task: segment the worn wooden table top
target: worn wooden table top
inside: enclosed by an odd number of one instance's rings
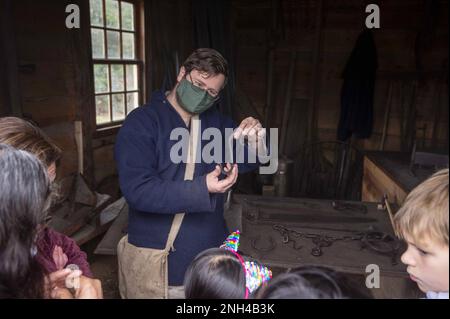
[[[412,174],[409,168],[411,157],[411,153],[399,152],[377,151],[368,151],[364,154],[399,186],[407,193],[408,193],[427,178],[434,173],[434,169],[419,167],[415,169],[415,174]]]
[[[322,256],[315,256],[311,253],[316,246],[313,241],[313,237],[317,235],[338,238],[346,236],[357,236],[372,231],[380,232],[394,237],[393,229],[387,212],[383,210],[378,210],[376,203],[349,202],[335,201],[334,206],[332,200],[267,197],[255,195],[233,195],[233,201],[234,205],[242,206],[241,250],[244,254],[254,258],[265,264],[274,267],[291,268],[302,265],[319,265],[331,267],[337,270],[355,274],[365,274],[367,266],[371,264],[378,265],[383,275],[398,277],[408,277],[405,267],[400,260],[400,255],[404,250],[403,244],[399,249],[393,265],[391,256],[376,252],[365,246],[361,240],[343,240],[333,241],[329,247],[322,247]],[[279,231],[280,227],[291,230],[290,242],[284,243],[283,233]],[[304,233],[304,237],[297,237],[297,233]]]

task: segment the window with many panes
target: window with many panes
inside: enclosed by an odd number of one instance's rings
[[[125,119],[126,115],[141,103],[141,94],[139,74],[142,68],[142,61],[139,56],[137,42],[139,37],[138,30],[137,6],[132,2],[116,0],[90,0],[90,18],[95,98],[96,125],[101,127],[119,123]]]

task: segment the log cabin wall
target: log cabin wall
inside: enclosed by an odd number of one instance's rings
[[[264,119],[266,102],[269,49],[273,52],[273,79],[271,127],[281,127],[290,60],[293,51],[297,52],[288,135],[289,150],[294,153],[308,139],[308,127],[320,140],[335,140],[340,111],[341,73],[359,34],[364,28],[366,2],[360,0],[322,1],[300,0],[233,0],[231,12],[233,33],[233,63],[236,69],[236,88],[235,121],[252,114]],[[0,114],[22,114],[38,123],[64,151],[58,172],[59,178],[78,171],[78,155],[74,132],[74,121],[83,122],[83,170],[89,182],[95,187],[114,182],[116,173],[113,152],[115,133],[96,135],[92,117],[93,103],[93,84],[89,29],[88,0],[61,1],[51,0],[4,0],[2,4],[2,17],[9,16],[12,22],[5,31],[5,23],[0,24],[1,34],[11,34],[12,41],[0,42],[0,55],[11,61],[17,60],[18,69],[9,67],[2,57],[0,64]],[[378,149],[384,125],[389,84],[394,83],[385,150],[401,150],[400,122],[404,119],[399,102],[410,97],[409,85],[417,76],[415,48],[417,38],[422,29],[420,52],[423,76],[416,91],[415,106],[417,113],[416,127],[420,129],[426,123],[426,145],[442,148],[448,144],[448,94],[446,73],[448,69],[448,1],[431,1],[439,6],[430,28],[425,12],[428,1],[417,0],[377,1],[380,7],[381,29],[374,30],[379,66],[375,90],[374,113],[374,131],[371,138],[357,141],[358,146],[367,149]],[[146,11],[146,97],[163,82],[164,71],[161,67],[159,46],[164,45],[171,51],[178,49],[181,61],[192,49],[192,11],[188,1],[145,1]],[[65,27],[66,6],[71,3],[80,5],[82,28],[70,30]],[[153,13],[159,17],[158,23],[149,21]],[[164,39],[156,37],[161,30],[167,33]],[[17,84],[10,80],[16,70]],[[314,114],[309,113],[314,98]],[[11,95],[17,102],[12,109]],[[11,49],[17,53],[10,57]]]
[[[74,135],[74,121],[78,119],[77,108],[82,97],[78,89],[77,75],[80,71],[81,66],[77,65],[74,56],[72,31],[65,27],[65,7],[71,2],[45,0],[41,1],[22,0],[13,2],[9,14],[13,17],[11,28],[15,34],[15,42],[17,58],[18,79],[20,90],[21,111],[23,116],[36,122],[63,150],[63,154],[58,172],[59,177],[65,176],[78,170],[77,151]]]
[[[7,89],[6,62],[5,50],[4,45],[5,47],[4,41],[0,41],[0,116],[10,115],[10,109]],[[6,31],[6,27],[4,24],[0,24],[0,38]],[[0,10],[0,14],[3,12],[2,7]],[[3,21],[2,16],[0,21]]]
[[[94,95],[89,20],[89,0],[58,1],[54,0],[20,0],[16,1],[6,0],[9,4],[8,8],[9,12],[3,11],[4,16],[10,14],[12,23],[0,31],[5,32],[14,32],[17,62],[18,83],[20,87],[19,97],[22,115],[38,124],[56,143],[64,152],[58,168],[58,178],[63,178],[79,170],[77,145],[75,135],[75,121],[82,122],[83,154],[83,172],[90,185],[99,191],[114,195],[118,194],[117,174],[113,154],[115,138],[118,128],[98,133],[95,126]],[[179,49],[180,60],[192,50],[190,3],[186,1],[172,0],[168,1],[146,1],[147,15],[158,17],[159,25],[148,21],[146,25],[146,36],[174,52]],[[161,62],[161,52],[149,42],[146,47],[145,58],[149,60],[146,66],[144,102],[148,99],[151,91],[158,89],[163,81],[165,71],[163,67],[151,67]],[[8,64],[0,63],[0,115],[12,115],[8,90],[6,84],[9,78],[3,71]],[[65,25],[66,7],[69,3],[79,5],[81,16],[81,29],[67,29]],[[1,45],[0,56],[7,54]],[[172,19],[176,15],[181,19]],[[164,32],[164,37],[157,35]]]
[[[4,116],[10,114],[9,102],[7,98],[6,84],[5,67],[3,49],[0,46],[0,62],[0,74],[0,116]]]
[[[12,13],[14,20],[13,29],[15,33],[19,71],[20,96],[23,116],[34,121],[50,136],[63,151],[58,172],[59,179],[82,170],[90,185],[96,189],[104,178],[115,175],[115,166],[113,158],[113,149],[114,135],[97,137],[95,128],[94,93],[90,38],[88,0],[64,1],[41,0],[43,1],[22,0],[13,2]],[[67,16],[66,7],[70,4],[77,4],[80,9],[81,29],[67,29],[65,22]],[[79,166],[79,154],[77,145],[75,121],[82,122],[82,140],[83,166]],[[116,195],[116,185],[112,195]]]
[[[273,107],[270,125],[279,128],[282,123],[291,53],[297,51],[290,117],[297,123],[288,129],[288,140],[292,154],[305,142],[311,140],[307,136],[309,106],[316,86],[315,117],[316,137],[321,140],[336,140],[340,109],[340,94],[343,82],[341,75],[359,34],[365,27],[364,22],[369,13],[364,12],[366,5],[373,2],[350,0],[333,1],[287,0],[271,0],[245,1],[233,0],[234,51],[236,63],[237,87],[257,112],[263,117],[267,98],[270,49],[273,53]],[[400,122],[404,119],[401,110],[401,99],[405,104],[411,96],[411,84],[417,76],[415,46],[419,31],[423,30],[419,49],[421,58],[423,77],[416,90],[415,107],[417,111],[416,127],[420,139],[423,135],[422,127],[426,124],[425,135],[426,147],[446,148],[448,144],[448,71],[448,1],[436,1],[401,0],[397,1],[376,1],[380,9],[381,29],[373,29],[378,56],[378,69],[375,88],[373,133],[369,139],[356,141],[358,146],[365,149],[379,149],[384,125],[389,85],[393,83],[392,98],[384,150],[402,150]],[[439,7],[427,15],[427,4],[432,2]],[[315,56],[318,61],[318,76],[314,78]],[[319,46],[315,41],[320,35]],[[322,2],[322,9],[317,7]]]
[[[0,2],[0,116],[13,114],[21,117],[20,92],[18,80],[16,48],[15,34],[11,16],[12,6],[12,0],[5,0]]]

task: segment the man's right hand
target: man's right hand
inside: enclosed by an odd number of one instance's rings
[[[217,164],[215,170],[206,175],[206,182],[209,193],[224,193],[235,184],[238,176],[238,168],[237,164],[232,164],[234,165],[227,164],[225,170],[227,173],[227,177],[222,180],[218,180],[221,173],[221,167]]]

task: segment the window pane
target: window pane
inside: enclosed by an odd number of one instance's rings
[[[90,17],[91,25],[96,26],[103,26],[103,9],[102,0],[90,0]]]
[[[137,90],[138,89],[137,76],[137,66],[135,65],[127,65],[126,68],[126,77],[127,91],[133,90]]]
[[[107,31],[107,40],[108,54],[108,58],[112,58],[116,59],[120,58],[119,38],[119,32],[111,31]]]
[[[93,28],[92,30],[91,28],[92,46],[92,54],[93,58],[105,58],[104,38],[104,34],[103,30]]]
[[[123,53],[123,58],[126,59],[133,59],[135,58],[134,45],[134,34],[130,33],[126,33],[124,32],[122,33]]]
[[[125,30],[134,31],[134,9],[133,4],[124,2],[121,2],[122,25],[122,29]]]
[[[125,111],[124,94],[113,94],[112,97],[112,105],[113,117],[113,121],[123,120],[125,117]]]
[[[138,99],[138,93],[136,92],[132,93],[127,93],[127,110],[128,114],[130,112],[137,107],[138,107],[139,100]]]
[[[109,95],[99,95],[101,96],[96,96],[96,120],[97,124],[107,123],[111,121],[110,118],[109,97]]]
[[[105,1],[106,5],[106,26],[110,28],[114,28],[118,29],[119,27],[119,12],[118,1],[111,0],[107,0]]]
[[[112,91],[116,92],[119,91],[124,91],[124,72],[123,65],[111,65],[111,73]]]
[[[109,83],[108,66],[105,64],[94,64],[94,77],[95,89],[95,93],[104,93],[109,91]]]

